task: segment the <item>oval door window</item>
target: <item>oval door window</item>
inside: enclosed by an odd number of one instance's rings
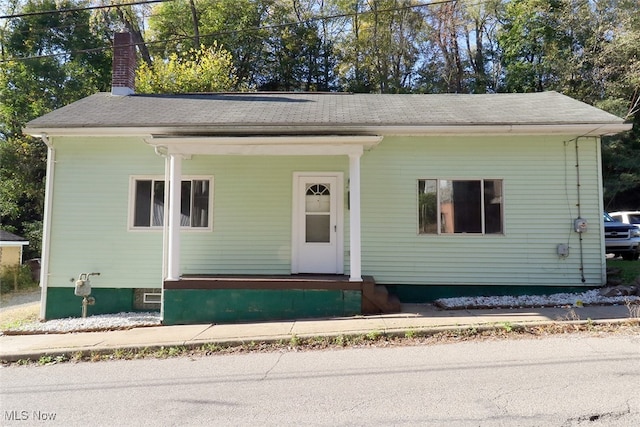
[[[330,213],[331,209],[330,202],[330,189],[329,184],[320,184],[316,183],[307,185],[305,195],[305,220],[306,224],[305,229],[306,232],[305,241],[309,243],[329,243],[331,235]]]

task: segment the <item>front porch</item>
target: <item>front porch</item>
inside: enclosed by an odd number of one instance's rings
[[[361,314],[393,313],[400,311],[400,304],[397,298],[388,294],[386,287],[376,284],[373,277],[364,276],[361,282],[351,281],[349,276],[339,275],[298,274],[294,275],[182,275],[179,280],[164,280],[163,321],[164,325],[198,323],[230,323],[246,321],[262,321],[317,317],[351,316]]]
[[[365,151],[380,143],[383,137],[367,135],[302,135],[218,136],[164,135],[145,139],[157,153],[165,157],[165,181],[169,184],[164,196],[163,278],[163,320],[164,324],[211,323],[224,323],[317,317],[347,316],[398,311],[400,306],[396,299],[391,304],[385,287],[376,286],[374,278],[362,278],[361,266],[360,160]],[[285,168],[267,170],[262,163],[254,179],[261,182],[270,177],[279,176],[274,181],[278,201],[269,200],[270,206],[288,206],[291,214],[268,217],[262,214],[264,205],[254,206],[253,224],[263,225],[248,241],[246,228],[252,221],[238,221],[234,215],[225,219],[220,214],[208,224],[216,223],[216,238],[226,232],[237,231],[239,238],[225,240],[213,250],[242,242],[252,246],[260,242],[261,235],[269,243],[287,236],[274,250],[256,254],[257,259],[281,262],[280,270],[293,275],[252,275],[241,267],[233,269],[241,275],[185,275],[180,261],[190,258],[183,255],[183,240],[193,239],[193,235],[182,235],[182,200],[183,162],[205,158],[214,159],[219,156],[251,158],[257,156],[268,156],[273,159],[347,157],[348,164],[313,162],[304,167],[299,162],[287,161]],[[218,195],[240,186],[246,176],[235,175],[235,180],[215,188]],[[264,227],[286,224],[291,232],[282,231],[275,236],[266,234]],[[230,208],[237,199],[229,197],[226,205],[216,196],[218,211]],[[240,215],[251,209],[244,199],[235,212]],[[211,271],[206,264],[189,268],[200,273]],[[218,168],[216,172],[219,180],[229,179],[233,171],[226,175]],[[289,265],[276,255],[288,252]],[[250,256],[242,251],[234,261]],[[344,275],[347,263],[345,251],[348,255],[348,275]],[[274,186],[264,190],[274,194]],[[348,246],[345,245],[348,220]],[[216,265],[227,265],[222,259]],[[349,174],[345,181],[345,168]]]

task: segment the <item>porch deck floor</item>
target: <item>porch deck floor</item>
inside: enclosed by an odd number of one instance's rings
[[[165,280],[164,289],[306,289],[343,290],[362,290],[365,283],[371,284],[375,282],[371,276],[363,277],[363,282],[351,282],[348,275],[312,274],[276,275],[239,275],[193,274],[184,275],[178,280]]]

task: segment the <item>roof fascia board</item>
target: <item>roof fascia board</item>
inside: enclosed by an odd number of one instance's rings
[[[510,135],[566,135],[597,136],[615,134],[632,129],[632,124],[620,123],[603,123],[601,124],[574,124],[552,125],[548,124],[518,125],[465,125],[423,126],[383,127],[376,128],[378,134],[386,136],[394,135],[403,136],[460,136],[483,135],[491,136]]]
[[[423,136],[516,135],[564,135],[599,136],[619,133],[632,129],[632,123],[590,123],[586,124],[522,124],[476,125],[461,124],[457,125],[392,126],[388,125],[339,125],[333,124],[318,126],[301,125],[297,126],[238,126],[228,125],[145,127],[114,127],[24,128],[23,133],[38,137],[44,134],[51,136],[129,137],[134,136],[146,138],[159,135],[236,134],[268,135],[287,134],[307,135],[332,133],[344,135]]]
[[[167,154],[193,155],[197,154],[214,155],[360,155],[365,149],[369,150],[382,141],[383,137],[379,136],[344,136],[328,135],[326,136],[286,136],[274,137],[270,136],[232,137],[162,137],[146,138],[145,142],[153,146],[165,148]]]
[[[161,133],[168,132],[169,128],[126,127],[52,127],[32,128],[28,127],[23,129],[23,133],[31,136],[38,137],[43,135],[59,137],[64,136],[72,137],[76,136],[89,137],[109,137],[113,136],[122,137],[129,137],[136,136],[149,137],[155,133]]]

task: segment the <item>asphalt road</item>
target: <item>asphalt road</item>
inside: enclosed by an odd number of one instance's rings
[[[454,343],[426,346],[222,355],[191,359],[184,358],[31,366],[13,366],[0,368],[0,406],[2,426],[58,425],[79,426],[323,425],[532,426],[640,426],[640,336],[613,334],[597,337],[573,334],[539,339],[520,339]]]

